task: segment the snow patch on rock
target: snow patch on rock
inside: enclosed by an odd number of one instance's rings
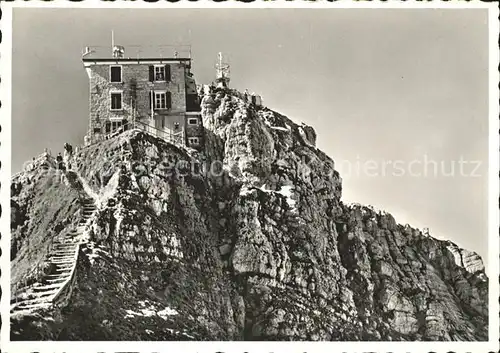
[[[158,310],[154,305],[150,305],[148,301],[138,301],[140,308],[135,311],[129,309],[125,310],[126,314],[123,318],[146,317],[158,316],[163,319],[167,321],[170,316],[174,316],[179,314],[176,310],[166,306],[163,310]]]

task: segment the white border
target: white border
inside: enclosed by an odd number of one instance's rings
[[[307,1],[257,1],[248,4],[231,1],[216,3],[206,1],[169,3],[170,2],[147,3],[140,1],[131,2],[127,1],[104,2],[96,0],[87,0],[81,3],[75,3],[64,1],[45,3],[39,1],[6,3],[2,2],[2,17],[0,24],[4,40],[0,46],[0,73],[1,77],[0,96],[2,103],[0,110],[0,122],[2,126],[0,156],[2,161],[0,199],[2,203],[2,216],[0,222],[2,233],[0,244],[3,251],[0,260],[2,271],[1,281],[2,293],[1,301],[2,317],[2,326],[0,336],[1,347],[8,352],[25,352],[29,351],[50,352],[89,352],[104,351],[108,352],[127,351],[158,352],[162,351],[185,352],[282,352],[286,353],[318,351],[327,352],[344,351],[351,352],[355,351],[436,352],[478,352],[497,351],[499,347],[499,306],[498,302],[499,292],[498,274],[499,264],[499,212],[498,208],[499,182],[498,178],[499,164],[498,154],[499,150],[498,68],[499,58],[497,43],[499,28],[498,18],[499,10],[496,3],[456,1],[450,2],[437,1],[407,2],[394,1],[390,2],[339,1],[330,3],[326,1],[311,2]],[[262,8],[373,8],[420,9],[434,8],[447,9],[489,9],[489,68],[490,72],[489,89],[489,193],[490,197],[488,205],[489,233],[489,251],[488,256],[489,266],[489,342],[194,342],[137,342],[133,341],[79,342],[9,342],[10,266],[9,237],[5,235],[10,233],[10,199],[11,151],[11,98],[12,8],[28,8],[93,8]]]

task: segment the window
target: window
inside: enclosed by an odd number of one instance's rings
[[[174,130],[179,130],[180,129],[180,125],[179,122],[175,122],[174,125]]]
[[[120,66],[111,66],[110,69],[110,82],[116,82],[121,83],[122,81],[122,67]]]
[[[170,109],[172,104],[171,103],[171,94],[170,92],[160,91],[151,91],[150,94],[150,106],[154,106],[154,109]],[[154,96],[154,100],[152,103],[151,100]]]
[[[111,131],[115,131],[121,127],[122,125],[122,121],[112,121],[111,124]]]
[[[155,92],[155,108],[158,109],[166,109],[166,93],[164,92]]]
[[[188,125],[198,125],[198,118],[189,118],[188,121]]]
[[[120,92],[112,92],[111,95],[111,110],[121,110],[122,108],[122,93]]]
[[[171,74],[170,65],[150,65],[149,68],[149,81],[153,82],[154,81],[170,81],[171,79]]]
[[[155,77],[155,81],[165,81],[165,66],[154,66]]]
[[[198,145],[199,143],[199,138],[197,137],[189,137],[188,139],[189,145]]]

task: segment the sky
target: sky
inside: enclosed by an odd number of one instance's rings
[[[432,236],[448,239],[487,258],[488,86],[488,35],[487,10],[475,9],[241,9],[132,9],[13,9],[12,172],[20,171],[23,163],[47,148],[54,152],[61,151],[64,143],[81,144],[88,125],[89,91],[88,79],[81,61],[82,49],[87,46],[111,46],[111,30],[117,44],[123,45],[127,57],[127,45],[147,45],[188,44],[192,46],[193,70],[197,83],[211,83],[215,74],[214,66],[219,50],[231,61],[231,87],[261,94],[265,105],[287,116],[298,123],[303,122],[314,127],[318,135],[317,146],[333,158],[343,179],[343,200],[370,205],[393,214],[398,222],[420,228],[428,227]]]

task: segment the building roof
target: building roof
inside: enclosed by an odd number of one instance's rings
[[[132,57],[124,58],[85,58],[81,58],[84,63],[95,62],[95,63],[100,62],[104,63],[107,62],[115,63],[124,62],[139,62],[137,63],[146,62],[189,62],[193,59],[189,58],[174,58],[176,57],[168,58],[162,57],[144,58],[130,58]]]

